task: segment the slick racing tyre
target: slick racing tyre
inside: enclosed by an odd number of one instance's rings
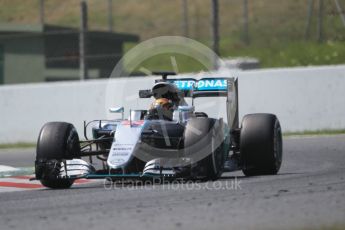
[[[243,118],[240,136],[240,151],[243,168],[243,172],[246,176],[265,175],[263,174],[270,175],[277,174],[281,166],[282,160],[282,134],[279,121],[275,115],[271,114],[249,114]]]
[[[186,157],[191,156],[197,160],[196,167],[192,170],[196,171],[197,177],[202,178],[206,180],[216,180],[222,175],[224,167],[225,157],[225,146],[223,142],[224,141],[223,124],[221,120],[212,119],[203,117],[191,119],[187,123],[184,135],[184,145]]]
[[[37,149],[35,167],[36,178],[39,178],[42,184],[46,187],[57,189],[67,188],[71,187],[74,181],[73,179],[56,179],[60,172],[61,164],[64,160],[69,159],[77,158],[80,152],[79,138],[76,130],[72,124],[61,122],[49,122],[44,125],[41,130],[39,136],[37,144]]]

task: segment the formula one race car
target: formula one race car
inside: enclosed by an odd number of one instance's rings
[[[122,113],[122,119],[92,121],[88,123],[84,122],[84,132],[85,140],[80,141],[76,130],[72,124],[61,122],[51,122],[44,125],[40,132],[37,145],[37,152],[35,164],[35,179],[40,180],[43,185],[50,188],[69,188],[76,179],[83,178],[93,179],[108,178],[112,180],[123,179],[150,179],[155,178],[216,180],[226,171],[242,170],[246,176],[269,174],[275,174],[279,171],[282,161],[282,134],[280,124],[276,116],[272,114],[251,114],[244,116],[241,126],[239,126],[238,104],[238,81],[234,78],[203,78],[198,80],[191,78],[168,78],[167,75],[176,75],[172,72],[157,72],[163,77],[157,80],[151,90],[139,90],[139,98],[148,98],[152,97],[156,100],[148,110],[130,110],[129,119],[123,119],[124,108],[110,108],[110,112]],[[204,112],[195,112],[194,99],[205,97],[225,97],[227,114],[226,121],[222,118],[211,118]],[[102,167],[96,168],[94,156],[101,162]],[[87,130],[92,129],[92,139],[88,139]],[[193,101],[191,106],[186,103],[186,98]],[[84,156],[88,160],[81,160]]]

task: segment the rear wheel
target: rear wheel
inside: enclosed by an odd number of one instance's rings
[[[74,181],[74,179],[58,178],[60,172],[61,166],[63,161],[67,159],[72,159],[78,157],[80,150],[79,142],[79,138],[76,130],[73,125],[68,123],[62,122],[51,122],[44,125],[40,132],[37,145],[36,164],[35,170],[36,178],[39,178],[42,184],[47,187],[52,188],[58,189],[67,188],[71,187]]]
[[[271,114],[249,114],[243,118],[240,136],[240,148],[241,158],[243,165],[243,172],[246,176],[250,176],[266,174],[277,174],[281,166],[282,160],[282,134],[279,121],[275,115]]]

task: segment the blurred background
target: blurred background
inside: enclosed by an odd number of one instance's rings
[[[185,36],[196,40],[210,47],[223,58],[229,61],[229,67],[248,63],[247,68],[285,67],[319,65],[342,64],[345,60],[345,0],[199,0],[90,0],[86,1],[74,0],[65,1],[57,0],[0,0],[0,84],[69,80],[75,80],[81,78],[107,78],[116,64],[126,51],[141,41],[159,36],[170,35]],[[151,58],[143,63],[148,69],[172,69],[169,54]],[[203,66],[187,57],[176,55],[180,72],[202,71]]]

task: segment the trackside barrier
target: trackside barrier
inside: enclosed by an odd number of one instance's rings
[[[136,109],[143,109],[148,108],[151,99],[138,99],[138,90],[151,88],[155,77],[136,77],[131,79],[125,78],[106,80],[92,80],[85,82],[67,82],[8,85],[0,87],[0,143],[35,142],[40,129],[45,122],[52,121],[65,121],[73,123],[77,127],[78,131],[82,136],[83,120],[103,119],[112,118],[117,115],[108,114],[108,107],[125,105],[126,111],[125,116],[128,115],[129,108]],[[203,73],[193,77],[220,77],[239,76],[239,99],[240,117],[248,113],[264,112],[277,114],[284,131],[298,131],[328,129],[345,129],[345,65],[332,66],[268,69],[232,72],[228,70],[211,73]],[[196,111],[205,111],[211,116],[219,115],[225,117],[225,107],[213,98],[196,99]],[[213,105],[216,109],[211,109]]]

